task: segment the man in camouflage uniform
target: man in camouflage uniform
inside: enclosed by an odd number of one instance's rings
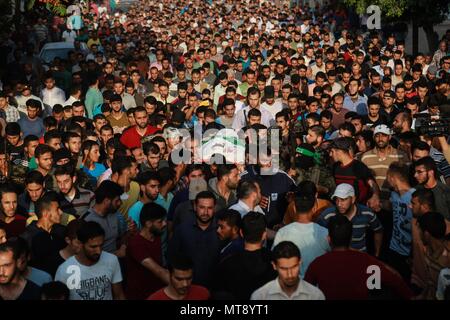
[[[296,148],[296,164],[295,173],[292,171],[297,185],[306,180],[314,182],[317,188],[318,193],[323,197],[327,197],[332,194],[336,186],[334,178],[331,172],[326,166],[321,154],[315,151],[313,147],[309,144],[305,143]]]

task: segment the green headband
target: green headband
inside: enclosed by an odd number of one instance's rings
[[[296,152],[303,155],[308,157],[312,157],[313,158],[315,163],[319,165],[321,164],[321,155],[318,153],[313,152],[309,150],[305,149],[301,147],[297,147],[296,150]]]

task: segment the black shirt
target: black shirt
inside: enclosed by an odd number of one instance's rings
[[[31,281],[27,280],[26,279],[27,283],[24,289],[21,294],[16,300],[41,300],[41,288],[37,285]]]
[[[211,284],[214,269],[217,265],[220,251],[220,241],[217,234],[217,226],[213,219],[207,229],[203,230],[199,227],[196,221],[194,223],[188,221],[181,224],[176,227],[172,238],[169,245],[169,258],[172,254],[181,253],[188,255],[193,261],[194,266],[193,269],[193,283],[201,285],[209,288]]]
[[[383,124],[387,124],[387,119],[385,115],[381,114],[380,114],[377,120],[374,121],[370,119],[368,115],[364,115],[363,118],[363,123],[368,126],[368,127],[373,128],[378,125]]]
[[[37,285],[31,281],[25,279],[26,283],[26,284],[22,292],[15,300],[29,301],[30,300],[41,300],[41,288]],[[0,295],[0,302],[4,300]]]
[[[283,217],[288,205],[286,197],[287,193],[295,189],[295,182],[288,174],[280,170],[273,170],[272,172],[265,174],[260,174],[257,166],[249,165],[241,175],[241,180],[246,181],[253,180],[257,181],[261,189],[261,195],[269,198],[270,203],[268,208],[264,210],[267,223],[269,228],[271,228],[282,221]]]
[[[59,251],[66,246],[65,240],[66,232],[66,227],[58,224],[54,225],[50,233],[38,227],[36,221],[33,221],[27,228],[22,237],[29,243],[31,250],[31,261],[30,265],[38,269],[45,271],[54,277],[57,269],[62,261]]]
[[[218,267],[217,273],[215,279],[215,293],[226,294],[232,299],[243,300],[249,300],[252,293],[259,288],[277,277],[277,273],[273,268],[271,262],[271,253],[267,248],[263,248],[255,251],[243,251],[230,256],[222,261]]]

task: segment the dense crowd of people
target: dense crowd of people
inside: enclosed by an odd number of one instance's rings
[[[279,2],[142,0],[134,2],[126,11],[117,8],[115,1],[76,3],[68,7],[66,16],[56,16],[47,11],[22,16],[24,27],[4,36],[1,46],[0,138],[0,300],[123,300],[235,300],[450,299],[450,155],[448,121],[450,89],[450,32],[445,33],[436,52],[411,55],[396,35],[351,26],[346,10],[334,4],[312,7]],[[73,43],[73,50],[55,55],[49,64],[39,58],[39,50],[48,42]],[[244,149],[244,161],[231,160],[231,156]],[[218,141],[207,155],[201,147]],[[427,127],[425,119],[438,119],[435,126]]]

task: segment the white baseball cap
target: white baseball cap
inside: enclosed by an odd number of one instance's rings
[[[391,135],[392,133],[391,129],[386,125],[384,124],[379,124],[381,125],[377,125],[374,129],[374,137],[377,133],[381,133],[387,135]]]
[[[355,192],[354,188],[350,184],[344,183],[342,183],[337,186],[332,196],[332,200],[333,199],[336,197],[338,197],[342,199],[346,199],[346,198],[355,196]]]

